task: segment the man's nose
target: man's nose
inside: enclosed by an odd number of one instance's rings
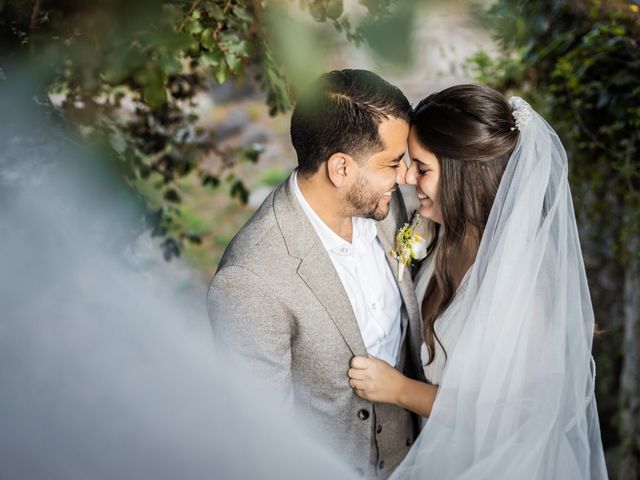
[[[396,183],[399,184],[404,184],[406,183],[405,179],[407,171],[407,166],[406,162],[404,158],[402,158],[396,170]]]

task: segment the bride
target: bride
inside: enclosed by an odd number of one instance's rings
[[[428,418],[417,442],[394,474],[395,478],[474,479],[607,479],[594,395],[595,367],[591,355],[594,320],[568,182],[566,153],[555,131],[523,100],[514,96],[507,102],[499,93],[485,86],[459,85],[426,97],[415,109],[409,139],[410,167],[405,180],[415,186],[420,203],[419,213],[430,220],[433,235],[428,255],[414,279],[423,321],[423,365],[428,384],[410,379],[376,357],[353,357],[349,371],[350,383],[356,394],[371,401],[396,404]]]

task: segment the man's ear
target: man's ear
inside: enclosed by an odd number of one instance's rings
[[[330,181],[335,187],[340,188],[350,185],[350,184],[356,173],[357,165],[351,156],[339,152],[332,155],[328,160],[326,164],[327,171],[327,175]]]

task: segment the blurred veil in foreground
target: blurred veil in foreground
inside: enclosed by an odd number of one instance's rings
[[[304,436],[291,418],[284,418],[265,396],[253,396],[250,379],[230,379],[214,350],[204,305],[179,303],[168,287],[144,276],[124,247],[138,227],[139,214],[107,169],[28,111],[33,103],[8,90],[0,93],[3,117],[0,121],[0,355],[0,478],[98,479],[103,478],[222,478],[345,478],[344,468],[315,442]]]

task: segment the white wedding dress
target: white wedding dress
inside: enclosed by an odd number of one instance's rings
[[[434,327],[447,352],[447,359],[437,343],[434,362],[424,368],[426,377],[439,388],[428,420],[407,456],[393,474],[392,479],[523,480],[607,479],[594,392],[595,371],[591,355],[594,319],[567,176],[568,164],[562,143],[551,127],[521,99],[514,103],[520,116],[525,108],[528,122],[521,122],[519,140],[503,175],[474,263],[463,279],[450,306],[436,321]],[[434,253],[424,263],[415,279],[418,299],[420,304],[433,271]],[[423,364],[428,359],[423,348]]]

